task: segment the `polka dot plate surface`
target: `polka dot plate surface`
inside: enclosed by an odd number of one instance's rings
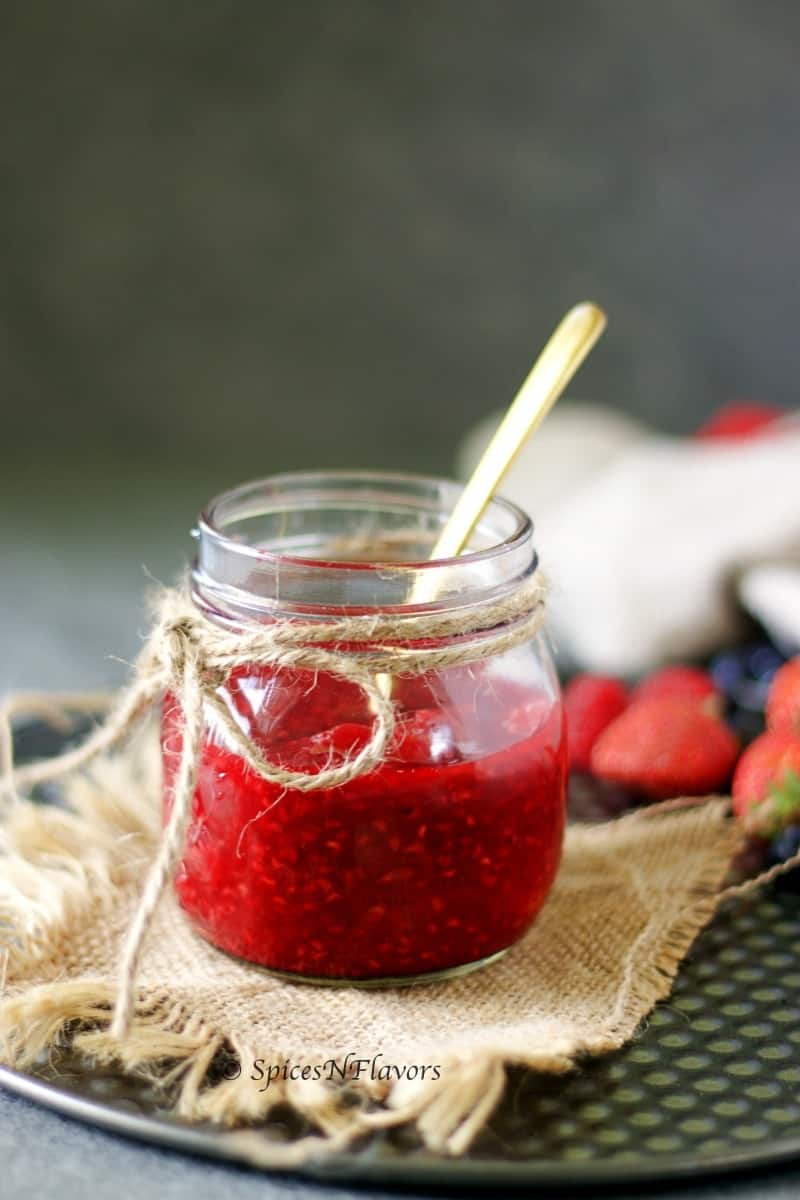
[[[305,1167],[305,1174],[354,1182],[417,1185],[592,1185],[733,1170],[800,1157],[800,895],[767,889],[760,895],[725,907],[699,937],[681,969],[670,998],[655,1009],[634,1041],[617,1053],[589,1061],[567,1077],[542,1077],[520,1069],[511,1073],[503,1102],[466,1157],[454,1161],[426,1152],[406,1130],[376,1138],[362,1149]],[[69,1115],[149,1141],[236,1161],[236,1141],[215,1129],[184,1125],[167,1114],[164,1097],[145,1084],[103,1071],[88,1075],[65,1057],[25,1075],[0,1068],[0,1084]],[[302,1131],[275,1116],[269,1134],[287,1141]]]

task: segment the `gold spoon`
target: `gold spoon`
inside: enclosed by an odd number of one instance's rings
[[[589,301],[574,307],[566,314],[548,341],[518,392],[465,487],[438,539],[431,554],[432,559],[457,556],[467,543],[483,512],[525,441],[541,424],[605,329],[606,317],[602,310]]]
[[[461,494],[432,551],[431,559],[453,558],[463,550],[483,513],[524,442],[541,424],[605,329],[606,313],[589,301],[574,307],[563,317],[527,376]],[[424,574],[412,592],[411,603],[422,603],[435,597],[435,583]],[[380,675],[379,684],[384,695],[391,695],[391,676]]]

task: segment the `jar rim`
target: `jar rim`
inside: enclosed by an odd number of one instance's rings
[[[412,485],[430,489],[432,499],[437,491],[442,494],[449,492],[449,507],[440,509],[443,513],[451,511],[463,488],[463,484],[441,477],[396,471],[332,469],[332,470],[285,472],[249,481],[219,493],[210,500],[199,515],[194,536],[212,539],[225,552],[267,563],[291,565],[311,570],[342,571],[369,570],[378,567],[397,572],[434,570],[457,565],[461,568],[484,563],[519,548],[532,537],[533,522],[527,513],[512,501],[498,495],[493,496],[484,510],[484,518],[502,514],[514,521],[512,530],[493,544],[453,556],[419,559],[331,559],[284,553],[244,542],[225,533],[219,514],[227,505],[233,510],[260,495],[267,499],[269,488],[276,499],[281,489],[304,484],[323,484],[328,481],[341,484]],[[250,510],[250,515],[256,515],[256,510]]]
[[[496,496],[486,508],[472,538],[476,548],[451,558],[427,558],[463,488],[457,483],[432,477],[396,472],[339,470],[283,473],[247,483],[216,496],[202,512],[195,530],[199,548],[192,569],[193,593],[198,604],[210,613],[259,619],[280,614],[326,618],[343,613],[389,611],[403,615],[480,604],[507,594],[536,569],[531,520],[517,505]]]

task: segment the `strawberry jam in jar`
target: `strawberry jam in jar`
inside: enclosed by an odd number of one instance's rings
[[[542,633],[514,640],[514,619],[497,629],[498,603],[536,576],[531,522],[521,510],[500,498],[491,501],[465,553],[454,559],[427,559],[461,490],[453,483],[404,475],[334,473],[281,475],[228,492],[211,503],[197,525],[198,553],[193,572],[193,599],[210,621],[237,632],[282,622],[333,622],[352,615],[391,617],[397,647],[420,646],[403,628],[422,614],[468,616],[472,641],[489,638],[484,656],[393,676],[387,681],[397,722],[379,764],[339,786],[305,791],[268,782],[243,761],[212,706],[207,706],[198,780],[176,888],[180,905],[202,935],[223,951],[302,981],[364,985],[417,981],[457,974],[494,960],[526,932],[542,906],[559,866],[565,816],[565,730],[558,685]],[[375,718],[363,689],[333,672],[240,662],[215,693],[237,726],[269,762],[311,775],[349,759],[369,742]],[[182,745],[178,702],[168,694],[164,703],[162,741],[167,807]],[[454,633],[424,642],[429,649],[449,649],[464,639]],[[336,652],[357,656],[364,648],[348,643]]]

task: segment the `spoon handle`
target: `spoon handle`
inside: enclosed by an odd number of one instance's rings
[[[459,498],[432,551],[431,558],[444,558],[457,556],[467,543],[483,512],[524,442],[539,426],[573,377],[606,326],[606,316],[600,308],[588,301],[572,308],[559,323],[525,380]]]
[[[458,555],[467,543],[484,510],[526,438],[535,431],[569,383],[605,328],[606,316],[600,308],[588,301],[572,308],[557,326],[525,380],[460,496],[431,553],[431,559],[451,558]],[[410,601],[423,604],[435,598],[435,583],[425,574],[414,586]],[[393,688],[392,676],[383,674],[377,677],[379,686],[384,695],[390,697]]]

